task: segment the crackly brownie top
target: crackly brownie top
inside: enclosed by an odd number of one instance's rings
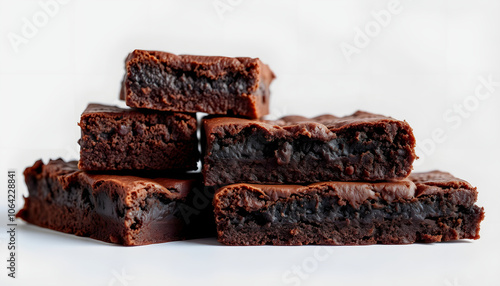
[[[192,55],[177,55],[167,52],[155,51],[135,50],[129,54],[126,60],[127,67],[132,62],[147,60],[152,60],[153,62],[164,63],[171,69],[195,72],[199,76],[203,76],[211,79],[215,79],[226,76],[229,72],[233,73],[237,72],[253,78],[262,78],[268,86],[275,76],[267,65],[262,63],[259,58],[239,57],[208,56]]]
[[[90,103],[87,107],[82,114],[82,116],[90,114],[106,114],[110,113],[119,114],[123,114],[133,112],[137,112],[137,110],[133,109],[128,109],[122,108],[115,106],[106,105],[93,103]]]
[[[331,130],[335,130],[346,126],[360,124],[367,124],[375,122],[381,122],[388,121],[386,122],[399,121],[389,117],[385,116],[371,113],[363,111],[357,111],[351,115],[346,116],[342,117],[338,117],[333,115],[326,114],[311,118],[300,116],[286,116],[274,121],[266,121],[267,123],[280,126],[290,126],[299,124],[310,123],[314,123],[321,124],[325,126]]]
[[[82,118],[94,115],[123,115],[146,114],[172,115],[184,117],[188,119],[194,118],[194,113],[167,112],[160,112],[152,110],[144,109],[125,108],[121,108],[116,106],[93,103],[89,103],[87,107],[82,114]]]
[[[407,122],[398,120],[385,116],[362,111],[358,111],[349,116],[339,117],[332,115],[323,115],[311,118],[307,118],[302,116],[286,116],[276,120],[252,120],[239,118],[221,117],[208,117],[203,120],[206,134],[217,133],[227,133],[234,135],[238,133],[244,128],[253,127],[264,130],[270,135],[278,137],[304,135],[308,137],[316,137],[327,140],[331,139],[336,136],[334,133],[351,127],[364,126],[368,127],[373,126],[373,127],[380,126],[386,129],[388,133],[395,135],[397,128],[405,129],[409,135],[409,144],[415,144],[411,127]],[[393,123],[393,126],[389,126],[388,123]]]
[[[46,165],[39,159],[32,167],[28,167],[23,174],[26,176],[39,176],[56,178],[65,188],[72,184],[76,183],[80,185],[85,184],[89,184],[95,192],[96,187],[104,183],[110,183],[116,186],[115,191],[123,190],[127,193],[135,191],[144,192],[144,190],[154,190],[155,192],[162,193],[169,199],[177,199],[186,197],[196,183],[199,178],[199,174],[186,174],[178,175],[183,178],[157,177],[141,177],[129,175],[105,174],[97,174],[80,171],[77,166],[77,161],[72,161],[66,162],[61,159],[51,160]]]
[[[444,188],[457,188],[476,189],[466,181],[455,177],[449,173],[436,170],[428,172],[420,173],[412,173],[408,178],[417,184],[424,184],[430,186],[436,186]]]
[[[343,201],[357,208],[367,200],[378,200],[382,199],[387,202],[400,201],[407,201],[427,195],[443,194],[448,195],[455,204],[469,206],[473,205],[477,198],[477,193],[476,188],[471,186],[468,182],[454,177],[451,174],[439,171],[434,171],[423,173],[414,173],[407,179],[391,182],[378,182],[374,183],[364,182],[324,182],[316,183],[304,186],[300,185],[272,185],[250,184],[243,183],[230,185],[222,188],[218,190],[215,197],[214,204],[219,203],[219,196],[242,189],[251,191],[258,194],[259,200],[244,199],[250,208],[259,208],[265,205],[267,201],[276,201],[281,198],[291,198],[295,195],[315,195],[319,192],[332,191]]]

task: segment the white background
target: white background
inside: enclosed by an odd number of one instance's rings
[[[284,1],[231,0],[183,1],[71,1],[53,6],[49,17],[40,5],[50,0],[30,1],[0,0],[0,223],[0,285],[142,285],[146,282],[155,285],[203,284],[250,285],[380,285],[500,285],[500,251],[499,189],[498,185],[500,154],[500,1],[396,1],[397,10],[388,10],[389,1]],[[317,115],[324,113],[347,115],[359,109],[407,120],[413,128],[418,140],[420,160],[414,165],[417,172],[435,169],[445,170],[478,186],[479,204],[485,207],[486,219],[482,225],[480,240],[448,243],[395,246],[329,247],[316,246],[294,247],[226,247],[211,239],[126,248],[59,233],[20,223],[18,230],[18,279],[7,278],[6,195],[6,169],[17,169],[20,195],[27,193],[21,172],[39,158],[78,159],[79,116],[89,102],[121,104],[117,99],[126,55],[135,48],[163,50],[175,53],[258,57],[271,66],[278,77],[272,85],[272,118],[289,114]],[[340,47],[348,45],[354,47],[356,52],[347,58]],[[392,15],[382,23],[376,21],[377,15]],[[26,20],[37,25],[36,30],[26,28]],[[494,81],[487,89],[481,79]],[[299,266],[303,275],[292,274]],[[370,35],[361,40],[367,27]]]

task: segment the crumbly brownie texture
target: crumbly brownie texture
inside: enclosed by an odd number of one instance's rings
[[[474,204],[477,197],[476,189],[466,182],[455,178],[447,173],[435,171],[428,173],[412,174],[410,178],[397,182],[370,183],[336,182],[316,183],[308,186],[290,185],[262,185],[238,184],[227,186],[217,191],[213,201],[219,242],[230,245],[296,245],[315,244],[338,245],[391,244],[407,244],[417,242],[436,242],[463,239],[479,239],[480,222],[484,219],[484,209]]]
[[[143,108],[166,111],[193,112],[205,112],[211,114],[223,114],[243,116],[251,118],[259,118],[269,112],[269,85],[275,76],[269,68],[258,59],[241,57],[235,58],[211,56],[176,55],[170,53],[155,51],[134,50],[126,59],[126,73],[124,77],[120,98],[130,107]]]
[[[26,169],[24,173],[29,192],[29,196],[25,198],[24,208],[16,215],[30,223],[43,227],[63,232],[129,246],[150,244],[185,239],[188,233],[194,233],[189,223],[195,221],[193,217],[185,217],[189,215],[190,203],[189,194],[199,181],[199,174],[191,174],[182,179],[162,178],[144,178],[129,176],[92,174],[78,170],[76,161],[67,163],[59,159],[51,160],[46,166],[39,160],[33,166]]]
[[[344,117],[336,117],[332,115],[325,115],[309,119],[298,116],[288,116],[276,121],[258,120],[250,120],[235,118],[204,118],[203,123],[202,147],[204,151],[203,175],[205,184],[221,186],[236,183],[306,183],[328,181],[371,181],[404,179],[410,174],[415,156],[415,139],[411,128],[406,122],[379,115],[358,111],[352,115]]]
[[[78,142],[81,146],[79,168],[86,171],[109,170],[158,170],[173,169],[196,170],[199,157],[198,144],[196,135],[197,121],[194,114],[160,112],[144,110],[126,109],[110,106],[95,104],[90,104],[83,113],[79,125],[81,129],[81,138]]]

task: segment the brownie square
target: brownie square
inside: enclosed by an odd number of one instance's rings
[[[437,242],[461,239],[479,239],[480,222],[484,219],[484,209],[476,206],[477,192],[468,182],[458,179],[447,173],[435,171],[433,172],[412,174],[409,179],[395,182],[323,182],[305,186],[297,185],[274,185],[236,184],[223,187],[216,192],[213,202],[219,242],[230,245],[300,245],[313,244],[336,245],[395,244],[407,244],[417,242]]]
[[[81,138],[79,142],[81,147],[78,167],[83,170],[91,171],[110,170],[164,170],[169,169],[196,170],[199,157],[198,144],[196,135],[197,127],[197,120],[194,114],[159,112],[146,110],[126,109],[111,106],[96,104],[89,104],[87,108],[83,113],[79,124],[81,128]]]
[[[213,217],[207,212],[208,208],[197,203],[192,194],[201,191],[199,174],[185,174],[174,177],[140,177],[127,175],[95,174],[78,170],[76,161],[66,162],[59,160],[52,160],[46,165],[40,160],[24,171],[25,179],[29,193],[24,206],[17,216],[30,223],[54,230],[127,246],[148,244],[180,240],[190,237],[202,237],[208,235],[204,221],[213,221]]]
[[[269,85],[275,77],[269,67],[256,58],[239,57],[234,58],[214,56],[176,55],[170,53],[155,51],[134,50],[126,59],[126,71],[123,81],[122,90],[120,97],[130,107],[167,111],[190,112],[203,112],[211,114],[220,114],[235,115],[253,118],[259,118],[269,112]]]
[[[210,117],[203,119],[203,133],[202,138],[204,183],[209,186],[219,186],[237,183],[267,183],[290,184],[329,181],[367,181],[398,180],[406,178],[412,170],[412,164],[415,159],[415,139],[411,128],[408,123],[385,116],[358,111],[352,115],[343,117],[325,115],[312,118],[297,116],[287,116],[275,121],[220,117]]]

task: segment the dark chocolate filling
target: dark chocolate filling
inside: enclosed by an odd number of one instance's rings
[[[165,65],[138,63],[130,65],[130,74],[128,78],[129,86],[134,94],[143,94],[142,88],[151,88],[150,97],[161,98],[159,95],[159,90],[163,90],[165,94],[180,94],[192,96],[195,95],[201,95],[206,96],[214,93],[226,96],[240,95],[246,93],[252,93],[248,91],[254,86],[256,79],[250,79],[242,73],[236,72],[232,72],[228,73],[224,76],[213,79],[197,75],[196,71],[189,71],[172,69]]]
[[[388,203],[384,201],[374,200],[368,200],[357,208],[355,208],[349,204],[344,205],[340,205],[338,197],[334,196],[324,197],[321,198],[309,196],[298,197],[293,200],[288,200],[281,199],[257,211],[249,211],[244,208],[236,208],[236,216],[229,220],[231,224],[236,226],[244,224],[248,222],[253,222],[261,226],[269,226],[272,224],[294,224],[299,222],[311,224],[319,224],[325,222],[334,222],[340,220],[352,220],[360,224],[369,224],[376,220],[410,220],[421,221],[425,219],[431,219],[444,216],[457,216],[457,213],[470,213],[471,208],[452,204],[446,199],[446,195],[438,196],[427,196],[418,200]]]
[[[223,243],[240,245],[269,244],[360,244],[383,243],[411,243],[417,241],[443,241],[464,238],[477,238],[478,224],[482,217],[482,211],[476,205],[468,206],[452,204],[447,194],[424,196],[417,199],[395,201],[390,203],[383,200],[367,200],[358,207],[340,202],[338,196],[331,194],[294,195],[286,199],[282,198],[275,201],[267,201],[251,195],[242,196],[235,194],[224,198],[216,217],[220,239]],[[263,206],[255,210],[247,206],[255,203]]]
[[[273,182],[286,183],[302,183],[318,181],[339,180],[351,181],[356,180],[382,180],[386,178],[399,178],[406,177],[411,169],[412,160],[409,160],[412,148],[407,141],[408,132],[404,129],[398,129],[395,125],[390,127],[399,131],[393,136],[387,135],[386,129],[379,127],[366,128],[362,127],[338,133],[336,138],[326,142],[318,139],[301,136],[297,138],[273,139],[268,139],[263,131],[247,128],[234,137],[217,136],[210,150],[210,155],[205,157],[205,161],[210,167],[206,178],[208,185],[213,183],[221,185],[238,182],[259,183],[269,183]]]

